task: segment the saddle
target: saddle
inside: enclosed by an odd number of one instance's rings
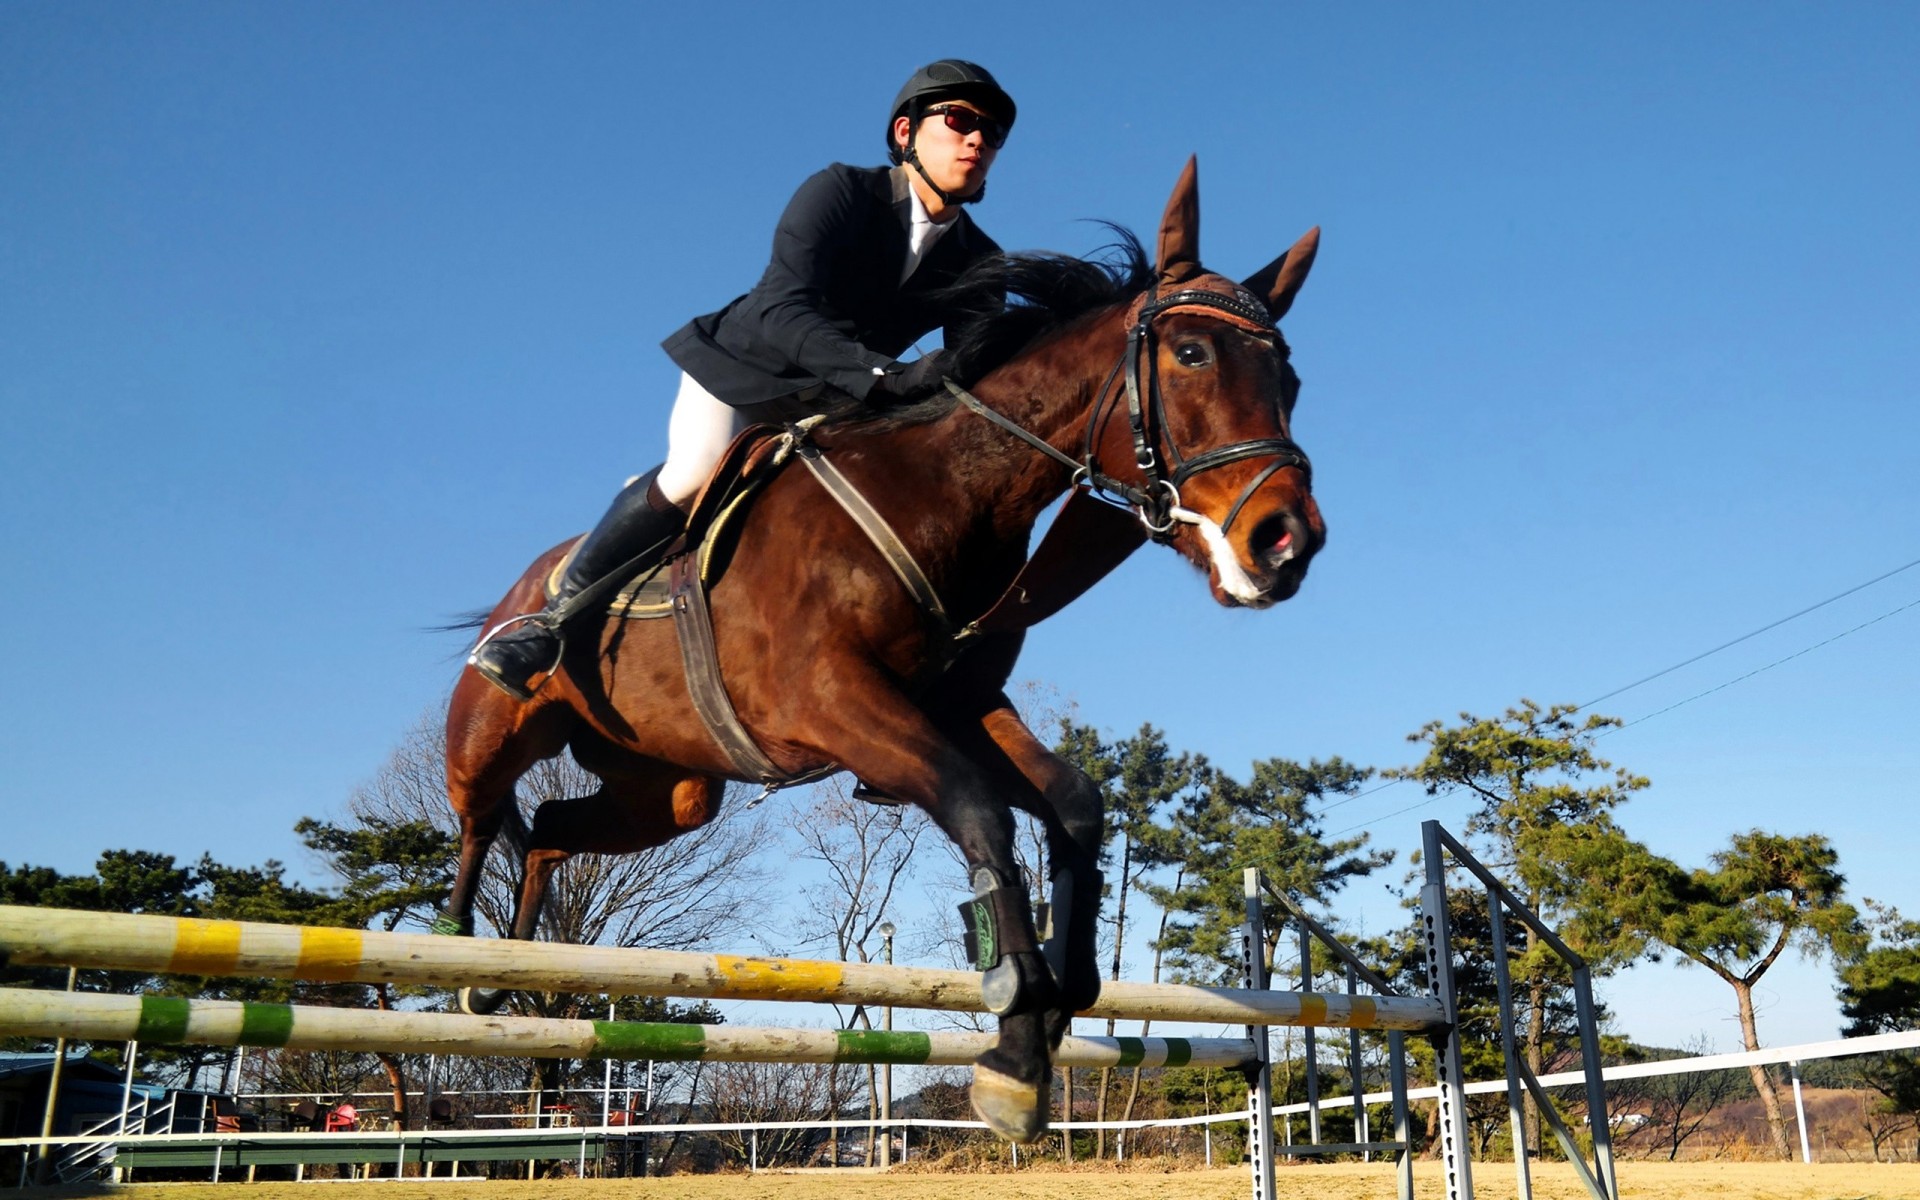
[[[658,562],[621,585],[603,608],[607,616],[619,619],[646,620],[672,616],[671,570],[682,557],[698,556],[698,577],[704,586],[712,586],[716,570],[713,548],[734,530],[752,498],[772,479],[791,451],[792,439],[788,430],[772,425],[753,425],[742,432],[728,447],[693,502],[683,534],[668,546]],[[552,569],[545,582],[545,597],[551,603],[578,549],[578,542]]]
[[[599,604],[609,618],[627,620],[674,619],[690,696],[703,723],[739,774],[761,781],[765,788],[760,799],[780,788],[823,778],[841,769],[835,764],[798,776],[788,775],[768,760],[738,718],[722,678],[706,595],[725,561],[719,553],[758,493],[771,481],[804,440],[812,420],[787,428],[768,425],[749,426],[728,446],[691,506],[683,534],[667,547],[659,561],[620,585],[608,579],[603,586],[619,588],[606,602],[592,601],[583,595],[578,602]],[[545,582],[546,597],[551,603],[578,548],[577,542],[550,572]]]
[[[668,547],[661,561],[619,587],[604,609],[611,619],[674,619],[691,700],[708,731],[740,775],[760,781],[766,789],[754,804],[779,789],[824,778],[841,770],[836,763],[796,776],[782,771],[767,758],[737,717],[722,677],[706,595],[725,562],[721,552],[755,497],[795,456],[853,519],[943,635],[943,669],[979,637],[1022,631],[1064,607],[1144,543],[1146,535],[1129,511],[1098,500],[1084,485],[1073,488],[1048,533],[999,600],[976,619],[957,629],[927,577],[882,516],[807,438],[816,417],[787,428],[756,424],[741,433],[724,453],[692,506],[684,534]],[[555,596],[578,544],[551,571],[545,585],[549,601]],[[889,799],[860,785],[855,796],[878,804]]]

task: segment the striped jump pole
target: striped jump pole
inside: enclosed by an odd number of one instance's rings
[[[0,961],[194,975],[288,978],[324,982],[394,983],[446,987],[475,986],[535,991],[799,1002],[853,1003],[967,1012],[984,1011],[979,974],[971,971],[439,936],[8,906],[0,906]],[[1098,1002],[1080,1015],[1089,1017],[1250,1025],[1310,1026],[1426,1032],[1445,1028],[1445,1008],[1435,997],[1349,996],[1106,981]]]
[[[750,1062],[969,1065],[997,1041],[992,1033],[798,1029],[557,1019],[372,1010],[0,988],[0,1037],[62,1037],[91,1041],[139,1041],[144,1044],[273,1047],[302,1050],[551,1058]],[[1055,1065],[1088,1068],[1190,1066],[1237,1068],[1254,1057],[1253,1044],[1245,1039],[1109,1038],[1067,1036],[1054,1056]]]

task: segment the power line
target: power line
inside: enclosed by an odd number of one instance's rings
[[[1899,607],[1735,678],[1616,727],[1603,731],[1601,736],[1635,725],[1732,686],[1892,617],[1920,605],[1920,600],[1915,600]]]
[[[1916,607],[1920,607],[1920,600],[1914,600],[1857,625],[1713,687],[1609,729],[1601,731],[1597,736],[1606,736],[1641,723],[1738,684]],[[1920,558],[1904,565],[1702,653],[1589,701],[1573,711],[1579,711],[1717,653],[1919,565]],[[1338,837],[1434,803],[1440,796],[1430,796],[1422,801],[1335,832],[1329,836]],[[1407,781],[1395,778],[1323,807],[1323,813]]]
[[[1803,609],[1633,682],[1605,693],[1578,706],[1574,711],[1580,711],[1678,670],[1808,614],[1873,585],[1920,565],[1920,558],[1910,562]]]

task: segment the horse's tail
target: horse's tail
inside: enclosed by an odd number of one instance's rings
[[[483,608],[470,610],[452,615],[447,622],[426,627],[427,631],[436,633],[464,631],[478,629],[484,626],[492,610]]]
[[[486,609],[474,609],[452,615],[446,622],[425,626],[425,632],[437,634],[450,633],[468,633],[484,629],[492,610]],[[465,660],[478,637],[463,639],[460,648],[448,656],[448,660]]]

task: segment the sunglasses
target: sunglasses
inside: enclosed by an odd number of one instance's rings
[[[951,105],[935,105],[925,110],[925,116],[941,116],[948,128],[963,137],[979,131],[985,144],[996,150],[1004,145],[1009,131],[1007,125],[967,108]]]

